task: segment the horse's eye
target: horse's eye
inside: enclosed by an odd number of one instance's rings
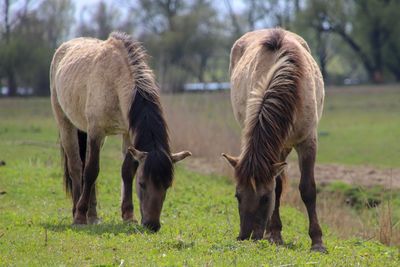
[[[139,182],[139,185],[141,189],[145,190],[146,188],[146,184],[143,182]]]
[[[239,203],[241,202],[241,198],[239,194],[237,193],[235,193],[235,199],[236,197]]]
[[[260,204],[264,204],[268,202],[269,198],[268,199],[268,195],[264,195],[262,196],[261,196],[260,200]]]

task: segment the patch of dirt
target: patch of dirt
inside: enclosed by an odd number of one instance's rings
[[[400,188],[400,169],[396,168],[382,169],[369,166],[349,166],[337,164],[317,164],[315,171],[315,176],[317,184],[326,184],[335,181],[341,181],[350,184],[368,187],[379,185],[385,188]],[[190,160],[185,161],[185,166],[190,170],[208,175],[211,174],[224,175],[232,177],[232,173],[231,169],[223,159],[217,159],[213,161],[205,158],[191,157]],[[297,162],[292,161],[288,165],[288,175],[290,180],[295,181],[299,181],[300,174]]]

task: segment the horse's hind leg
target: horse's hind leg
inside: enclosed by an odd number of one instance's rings
[[[58,122],[60,137],[60,142],[65,154],[66,158],[66,167],[71,178],[72,182],[72,186],[71,190],[73,203],[72,214],[75,215],[76,210],[76,206],[78,202],[81,192],[81,186],[82,168],[83,168],[79,153],[79,145],[78,141],[77,130],[72,124],[64,115],[61,110],[59,106],[55,104],[53,107],[57,122]]]
[[[282,191],[282,179],[281,175],[286,175],[282,173],[282,174],[276,177],[275,197],[276,197],[275,203],[275,207],[273,213],[271,217],[267,231],[269,232],[269,236],[268,237],[269,241],[276,244],[277,245],[283,245],[283,240],[281,235],[282,225],[280,217],[279,209],[280,207],[280,199]]]
[[[74,218],[74,224],[87,224],[87,214],[89,207],[89,202],[91,194],[92,189],[98,175],[99,171],[99,157],[101,144],[103,143],[104,137],[97,135],[92,135],[89,131],[87,144],[88,146],[86,163],[84,171],[83,179],[84,177],[82,193],[77,205],[77,207]]]
[[[316,133],[315,135],[304,141],[295,147],[299,157],[299,165],[301,173],[301,178],[299,188],[303,202],[304,202],[307,209],[309,220],[309,234],[311,238],[312,242],[311,250],[316,251],[322,252],[326,252],[326,248],[323,244],[322,237],[322,232],[318,220],[316,210],[316,186],[314,176],[314,171],[317,148],[317,144]]]
[[[276,181],[275,194],[276,198],[275,203],[275,207],[267,230],[269,235],[268,237],[269,241],[278,245],[283,245],[283,240],[281,235],[282,227],[282,223],[280,218],[280,214],[279,210],[280,206],[280,200],[283,189],[284,184],[287,178],[286,175],[286,171],[284,170],[280,175],[276,177]],[[286,149],[282,152],[281,157],[281,161],[285,161],[291,150],[292,149]]]
[[[130,143],[129,135],[123,135],[123,139],[122,152],[124,157],[124,161],[121,169],[122,181],[123,181],[121,190],[122,198],[121,209],[122,217],[123,221],[128,222],[132,222],[136,223],[137,221],[134,215],[134,212],[132,198],[132,189],[133,179],[137,169],[138,163],[132,158],[131,154],[127,150]]]
[[[87,216],[88,224],[98,224],[100,221],[97,214],[97,210],[96,183],[94,183],[91,190],[88,209]],[[80,131],[78,131],[80,154],[83,166],[85,166],[86,162],[86,157],[89,153],[87,143],[87,133]],[[82,182],[84,178],[82,176]]]
[[[72,181],[72,192],[71,190],[72,195],[73,205],[72,211],[73,217],[76,212],[76,208],[81,192],[81,187],[82,179],[81,181],[82,171],[82,164],[79,158],[79,154],[77,152],[79,151],[77,139],[76,129],[67,127],[63,128],[65,129],[60,128],[60,141],[66,155],[67,165],[68,170]]]

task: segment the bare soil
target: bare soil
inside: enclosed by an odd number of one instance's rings
[[[316,182],[319,184],[327,184],[336,181],[341,181],[349,184],[369,187],[378,185],[387,188],[400,188],[400,169],[393,168],[387,169],[383,169],[370,166],[349,166],[337,164],[317,164],[315,171]],[[211,174],[224,175],[232,177],[232,172],[222,158],[214,161],[203,158],[196,158],[194,157],[189,160],[185,161],[185,165],[188,169],[205,174]],[[300,175],[297,162],[291,161],[288,166],[288,175],[290,180],[295,181],[299,179]]]

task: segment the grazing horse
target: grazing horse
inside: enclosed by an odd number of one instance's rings
[[[239,240],[247,239],[251,237],[256,240],[263,238],[265,230],[269,235],[269,240],[277,244],[283,244],[281,233],[282,226],[279,211],[281,193],[286,178],[285,169],[285,160],[293,147],[298,152],[301,175],[299,187],[302,199],[306,206],[309,218],[309,234],[312,240],[312,251],[326,251],[322,239],[322,232],[316,215],[316,187],[314,177],[314,169],[317,147],[317,125],[322,114],[324,95],[324,86],[322,76],[316,63],[312,57],[308,46],[304,40],[296,34],[280,29],[267,29],[247,33],[235,42],[231,51],[230,67],[231,83],[231,99],[235,117],[243,129],[241,155],[237,157],[221,154],[234,167],[236,183],[236,197],[238,201],[240,220],[240,229]]]
[[[53,58],[50,71],[51,101],[54,114],[59,130],[61,147],[64,164],[66,191],[72,193],[73,209],[73,220],[75,224],[97,223],[95,180],[99,172],[99,153],[107,135],[122,134],[122,151],[124,158],[121,171],[122,179],[122,200],[121,209],[123,221],[135,222],[132,199],[132,189],[133,177],[137,174],[136,185],[143,225],[153,231],[158,231],[160,227],[160,216],[167,189],[171,186],[173,178],[173,164],[192,154],[188,150],[171,155],[166,122],[164,118],[157,85],[152,71],[148,66],[145,51],[140,44],[124,33],[113,32],[106,41],[89,38],[77,38],[60,45]]]

